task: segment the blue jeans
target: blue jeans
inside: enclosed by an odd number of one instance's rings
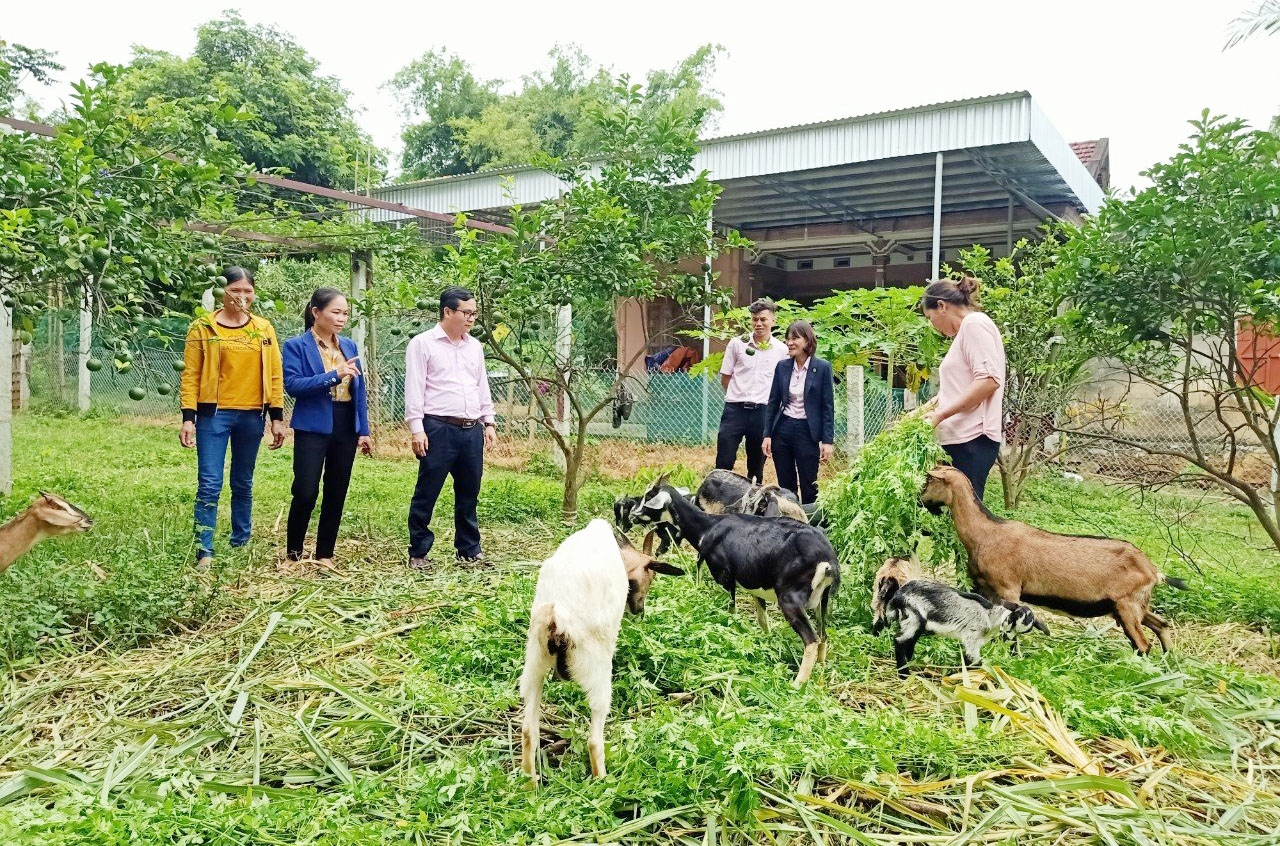
[[[251,525],[253,474],[257,454],[264,435],[264,412],[256,410],[218,410],[211,416],[199,416],[196,422],[196,443],[198,467],[198,486],[194,511],[195,534],[199,547],[198,557],[213,556],[213,534],[217,518],[218,503],[222,491],[227,447],[231,450],[230,484],[232,529],[230,542],[233,547],[246,545],[250,539]]]

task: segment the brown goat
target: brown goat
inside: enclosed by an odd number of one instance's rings
[[[873,581],[871,597],[872,621],[872,633],[877,634],[888,624],[887,611],[889,598],[902,586],[912,581],[923,579],[924,575],[919,563],[914,557],[910,559],[895,557],[887,559],[876,573]]]
[[[683,570],[658,560],[652,553],[657,531],[652,529],[645,535],[642,550],[636,550],[626,535],[614,529],[614,535],[619,547],[627,574],[628,586],[627,611],[635,616],[643,616],[645,600],[650,589],[655,575],[659,573],[676,576],[683,575]]]
[[[55,495],[41,492],[39,498],[26,509],[0,528],[0,572],[4,572],[12,563],[45,538],[85,531],[92,527],[93,520],[80,509]]]
[[[1165,652],[1172,648],[1168,622],[1148,608],[1154,585],[1164,582],[1185,591],[1185,582],[1162,574],[1138,548],[1129,542],[1107,538],[1054,534],[1020,522],[996,517],[978,500],[968,479],[953,467],[941,466],[930,471],[919,501],[936,514],[943,505],[950,509],[958,535],[968,554],[967,570],[976,591],[992,601],[1027,602],[1082,617],[1113,616],[1138,653],[1145,655],[1151,647],[1142,629],[1143,625],[1155,632]]]

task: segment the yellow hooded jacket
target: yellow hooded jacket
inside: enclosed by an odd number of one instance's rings
[[[187,335],[184,354],[185,368],[182,373],[180,396],[183,421],[195,421],[197,414],[204,417],[217,411],[220,383],[220,334],[216,319],[219,312],[216,311],[193,320]],[[250,323],[246,328],[252,336],[258,337],[262,346],[262,396],[267,399],[263,407],[272,420],[282,420],[284,399],[281,351],[273,325],[265,318],[250,314]],[[255,378],[256,374],[245,373],[245,378]]]

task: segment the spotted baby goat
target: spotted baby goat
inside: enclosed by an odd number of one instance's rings
[[[644,551],[636,551],[624,537],[618,537],[606,521],[595,518],[583,529],[567,537],[541,567],[533,603],[520,690],[524,705],[522,732],[522,769],[536,779],[536,756],[539,748],[541,696],[547,671],[554,666],[558,678],[575,680],[585,691],[592,714],[588,744],[592,774],[597,777],[605,776],[603,728],[611,705],[612,663],[624,609],[640,616],[655,573],[682,575],[684,571],[654,559],[650,553],[653,535],[647,536]]]
[[[646,520],[633,518],[633,511],[642,503],[642,497],[623,495],[616,498],[613,505],[614,519],[614,524],[618,530],[624,534],[630,531],[634,524],[647,522]],[[678,547],[682,539],[679,529],[674,524],[666,523],[657,523],[652,530],[658,538],[657,554],[662,555],[670,549]]]
[[[825,660],[827,648],[826,628],[829,601],[840,585],[837,556],[825,534],[803,522],[784,517],[770,518],[741,514],[711,515],[665,484],[665,476],[658,479],[645,494],[641,508],[658,513],[663,520],[675,522],[699,554],[698,562],[706,561],[713,578],[729,592],[732,604],[739,586],[756,599],[758,624],[767,631],[765,600],[773,601],[805,644],[803,658],[793,685],[799,687],[808,681],[815,662]],[[811,624],[807,613],[816,611],[817,634]]]
[[[950,509],[958,536],[968,553],[968,572],[976,591],[992,601],[1026,602],[1082,617],[1113,616],[1138,653],[1145,655],[1151,647],[1142,629],[1144,625],[1154,631],[1166,652],[1172,647],[1168,622],[1149,609],[1153,586],[1163,582],[1179,589],[1187,589],[1184,581],[1162,574],[1138,548],[1129,542],[1107,538],[1054,534],[1020,522],[996,517],[978,500],[968,479],[953,467],[942,466],[930,471],[919,501],[936,514],[944,505]]]
[[[1036,618],[1029,607],[1013,603],[993,603],[978,594],[960,592],[948,585],[936,581],[915,579],[888,593],[886,614],[888,622],[897,624],[899,632],[895,639],[895,661],[900,675],[908,675],[907,665],[912,658],[918,639],[927,633],[958,640],[962,644],[966,666],[978,666],[981,662],[981,648],[997,631],[1010,640],[1035,628],[1048,635],[1048,627]]]

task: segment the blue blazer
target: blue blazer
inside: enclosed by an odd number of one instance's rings
[[[809,430],[815,442],[820,443],[834,444],[834,402],[833,371],[830,363],[812,355],[807,362],[807,372],[804,396],[804,404]],[[793,360],[789,357],[776,364],[766,416],[765,437],[772,437],[783,417],[783,409],[787,404],[791,376],[794,366]]]
[[[340,381],[334,370],[326,371],[314,334],[310,330],[286,341],[282,348],[284,390],[296,400],[290,425],[296,430],[318,434],[332,434],[333,420],[333,403],[329,390]],[[357,436],[370,435],[367,410],[366,379],[361,375],[354,378],[351,383],[352,400],[355,404],[355,423]],[[356,344],[351,339],[339,336],[339,344],[344,357],[349,360],[358,354]]]

